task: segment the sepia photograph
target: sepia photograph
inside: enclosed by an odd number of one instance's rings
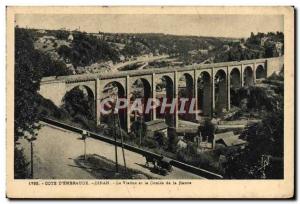
[[[111,185],[110,194],[94,194],[98,197],[128,196],[112,189],[131,187],[128,191],[145,186],[152,187],[170,185],[180,191],[181,185],[184,190],[177,196],[188,197],[188,188],[203,183],[202,190],[191,192],[193,197],[212,196],[203,192],[205,182],[223,185],[227,182],[240,181],[256,186],[254,182],[283,182],[288,192],[276,195],[284,197],[293,195],[294,122],[293,113],[294,108],[293,19],[293,7],[242,7],[198,7],[194,8],[166,7],[145,7],[141,8],[103,7],[8,7],[7,21],[8,51],[7,77],[8,115],[7,123],[8,185],[28,185],[26,192],[35,197],[29,188],[34,187],[49,191],[48,184],[54,188],[69,187],[102,189],[106,184]],[[50,194],[49,197],[72,197],[76,195],[60,191],[60,194]],[[22,193],[9,188],[12,196],[22,197]],[[162,192],[153,197],[176,198]],[[215,192],[216,197],[236,197],[231,193],[226,195]],[[90,191],[76,196],[93,197]],[[263,197],[265,189],[258,194],[252,197]],[[148,191],[140,196],[152,198]],[[279,193],[283,187],[277,184]],[[134,194],[128,197],[141,197]],[[235,195],[243,197],[242,192]]]

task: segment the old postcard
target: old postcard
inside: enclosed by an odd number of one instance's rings
[[[18,7],[7,7],[7,198],[100,198],[104,199],[165,198],[173,199],[182,198],[190,199],[211,198],[290,198],[294,196],[294,7]]]

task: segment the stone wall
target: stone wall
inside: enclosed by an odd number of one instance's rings
[[[38,92],[40,95],[47,99],[51,100],[56,106],[60,107],[62,104],[62,100],[64,96],[66,93],[66,85],[64,81],[54,81],[56,82],[48,83],[41,83],[40,88],[40,89]]]
[[[284,64],[284,56],[280,56],[282,57],[272,58],[267,59],[267,77],[271,76],[274,72],[279,71],[281,70]]]

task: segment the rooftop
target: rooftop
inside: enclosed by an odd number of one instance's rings
[[[153,132],[163,130],[168,128],[167,124],[163,121],[165,120],[154,120],[144,123],[147,125],[147,129],[152,131]]]
[[[239,145],[242,145],[248,143],[245,140],[239,139],[239,135],[234,135],[234,133],[232,132],[227,132],[223,133],[217,134],[215,136],[215,141],[218,143],[223,143],[228,147]]]

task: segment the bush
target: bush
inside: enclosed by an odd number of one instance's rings
[[[274,80],[283,81],[284,79],[284,69],[283,66],[281,70],[278,74],[274,72],[271,76],[268,77],[269,80]]]
[[[196,145],[192,143],[189,143],[186,148],[182,148],[178,150],[176,156],[178,160],[194,166],[215,172],[218,172],[218,162],[215,160],[217,159],[215,153],[211,152],[199,152]]]
[[[163,134],[164,133],[158,132],[156,132],[154,136],[154,138],[158,145],[161,147],[165,146],[167,144],[167,140]]]
[[[158,146],[157,142],[151,138],[147,137],[146,138],[145,137],[143,141],[142,139],[142,145],[149,148],[154,149],[152,148],[157,148]]]
[[[175,128],[168,128],[168,149],[167,147],[168,151],[169,151],[173,153],[177,152],[176,151],[176,150],[178,139],[177,135],[176,130]]]
[[[276,109],[276,96],[273,96],[275,95],[269,93],[270,90],[263,87],[256,87],[252,86],[250,87],[243,87],[239,89],[238,90],[234,96],[234,100],[238,103],[239,103],[239,106],[244,112],[253,110],[257,111],[258,110],[264,111],[262,110],[272,111],[275,107]],[[277,91],[280,93],[280,90]]]
[[[50,113],[47,111],[49,110],[43,109],[40,111],[40,115],[41,117],[45,117],[49,116]]]
[[[50,32],[58,39],[63,40],[67,40],[67,39],[69,35],[69,31],[63,30],[55,30]]]
[[[84,128],[90,130],[94,129],[94,123],[93,121],[89,121],[88,119],[83,116],[78,114],[78,115],[75,116],[72,121],[81,125],[83,129]]]
[[[129,140],[133,141],[134,140],[136,139],[136,135],[132,132],[131,132],[127,135],[129,136]]]
[[[193,155],[191,156],[197,155],[197,148],[196,144],[195,144],[191,142],[190,142],[187,144],[186,151],[188,155]]]
[[[124,129],[118,127],[116,130],[117,138],[121,139],[121,135],[123,137],[123,141],[126,141],[130,139],[130,135],[128,134],[127,133]]]
[[[224,146],[226,145],[220,144],[217,143],[215,146],[214,154],[217,156],[218,156],[226,154],[227,150],[228,149]]]
[[[54,104],[51,100],[43,98],[41,95],[37,95],[39,96],[39,115],[43,117],[50,117],[52,116],[57,119],[64,119],[69,117],[68,111],[67,113],[66,110],[59,108]]]
[[[61,45],[58,49],[57,51],[59,55],[60,55],[65,58],[70,59],[72,58],[72,49],[69,47],[65,45]]]
[[[83,116],[89,120],[93,120],[95,119],[94,110],[94,102],[91,95],[85,95],[83,91],[78,87],[77,87],[66,93],[63,99],[64,104],[63,107],[71,116],[74,116],[78,114]]]
[[[196,153],[192,151],[194,151],[193,148],[192,148],[188,146],[187,148],[183,148],[177,151],[177,159],[183,162],[185,162],[192,165],[200,168],[204,168],[208,169],[211,168],[210,164],[213,159],[211,156],[206,153],[199,153],[193,154]]]
[[[140,117],[138,121],[134,121],[131,126],[131,132],[133,132],[138,138],[141,133],[142,137],[142,138],[146,136],[147,128],[146,124],[144,123],[146,122],[141,121]]]
[[[212,123],[210,119],[206,119],[204,122],[203,126],[199,126],[199,130],[201,133],[202,137],[208,140],[208,142],[212,142],[214,135],[216,131],[216,125]]]
[[[58,49],[58,53],[65,58],[69,58],[73,65],[78,66],[85,66],[89,65],[98,61],[106,61],[111,60],[114,62],[118,61],[118,52],[114,49],[106,42],[102,40],[101,40],[94,36],[86,33],[81,32],[77,32],[73,34],[74,38],[73,42],[72,43],[72,48],[70,48],[66,46],[62,46]]]
[[[14,150],[14,178],[17,179],[24,179],[29,178],[29,174],[28,170],[29,162],[28,163],[24,155],[24,151],[22,147],[22,149],[19,149],[15,147]]]

